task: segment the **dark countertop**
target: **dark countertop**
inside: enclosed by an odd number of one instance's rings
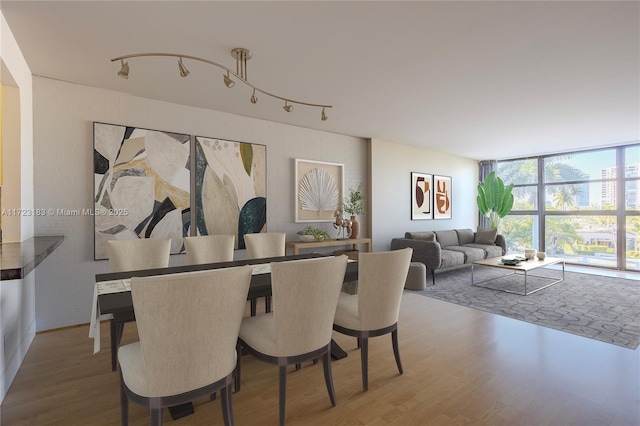
[[[6,280],[21,279],[27,276],[33,270],[50,254],[63,242],[65,236],[37,236],[21,242],[13,243],[6,242],[0,243],[0,280]]]

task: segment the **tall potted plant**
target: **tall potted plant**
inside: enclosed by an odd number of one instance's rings
[[[365,212],[364,196],[362,192],[362,186],[360,183],[356,189],[350,189],[349,194],[343,201],[343,211],[351,216],[350,219],[352,223],[352,227],[351,238],[358,238],[360,224],[357,220],[356,215],[363,215]]]
[[[495,172],[491,172],[484,181],[478,184],[478,191],[477,202],[478,208],[481,214],[489,219],[491,228],[497,229],[501,219],[509,213],[513,207],[514,197],[512,193],[513,183],[506,187],[500,177],[496,176]]]

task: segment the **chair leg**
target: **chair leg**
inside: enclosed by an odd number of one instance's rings
[[[126,395],[124,382],[121,373],[120,376],[120,393],[121,415],[121,426],[128,426],[129,422],[129,403],[127,395]]]
[[[242,352],[242,348],[239,342],[236,346],[236,355],[237,359],[236,363],[234,383],[234,388],[235,392],[239,392],[241,387],[241,372]]]
[[[392,345],[393,347],[394,355],[398,369],[400,374],[403,374],[403,369],[400,357],[399,350],[397,329],[393,330],[391,334],[392,338]]]
[[[265,311],[266,313],[270,313],[271,311],[271,296],[266,296],[265,299]]]
[[[117,350],[120,345],[122,338],[124,327],[124,323],[118,324],[112,319],[110,321],[110,332],[111,354],[111,363],[112,371],[117,371]]]
[[[285,414],[286,392],[286,381],[287,365],[280,365],[279,368],[279,422],[280,426],[284,426],[285,422]]]
[[[337,402],[332,377],[331,364],[331,360],[330,356],[331,352],[331,345],[329,345],[326,353],[323,357],[324,376],[327,389],[332,405],[336,406]]]
[[[362,375],[363,387],[364,391],[368,391],[368,339],[369,338],[365,337],[360,338],[361,346],[361,363]]]
[[[163,408],[161,407],[154,407],[152,406],[150,410],[150,425],[153,426],[161,426],[163,423]]]
[[[250,300],[250,305],[251,317],[256,316],[257,310],[257,298],[256,300],[255,298]]]
[[[221,404],[223,419],[225,426],[234,426],[234,421],[233,408],[232,399],[231,384],[230,384],[221,389]]]
[[[360,349],[361,347],[361,341],[359,337],[357,339],[357,348]]]

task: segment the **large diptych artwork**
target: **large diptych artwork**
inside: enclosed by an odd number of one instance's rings
[[[451,177],[434,175],[434,219],[452,219],[452,204],[451,206],[452,181]]]
[[[179,253],[183,247],[183,237],[188,235],[190,224],[190,135],[94,122],[94,155],[95,249],[94,256],[96,260],[108,258],[106,241],[113,239],[154,238],[172,238],[171,253]]]
[[[412,200],[411,215],[411,220],[425,220],[433,218],[433,204],[432,175],[423,173],[411,172],[411,196]]]
[[[266,224],[266,146],[262,145],[196,136],[195,141],[195,219],[198,235],[210,235],[217,234],[236,235],[236,248],[244,250],[244,234],[264,231]]]

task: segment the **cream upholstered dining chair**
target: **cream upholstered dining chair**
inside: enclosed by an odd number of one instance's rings
[[[236,345],[250,283],[252,270],[250,266],[239,267],[137,278],[131,278],[131,293],[138,326],[139,342],[126,345],[118,349],[121,377],[121,421],[123,425],[128,425],[128,406],[129,400],[150,408],[152,425],[162,423],[164,407],[179,405],[221,390],[222,413],[225,425],[234,425],[231,391],[231,385],[236,363]]]
[[[357,337],[361,353],[362,382],[364,390],[368,391],[368,338],[391,333],[394,354],[399,373],[403,373],[398,344],[397,327],[401,299],[413,251],[410,247],[404,249],[384,252],[360,253],[358,259],[358,294],[352,296],[341,292],[332,329],[344,334]]]
[[[207,235],[201,236],[186,237],[183,239],[187,257],[187,261],[189,265],[233,261],[235,239],[235,235]]]
[[[169,264],[171,242],[171,238],[144,238],[140,239],[112,240],[107,241],[109,261],[111,272],[121,272],[139,270],[163,268],[167,268]],[[124,323],[117,324],[112,320],[110,320],[111,346],[111,355],[112,371],[117,370],[117,348],[120,344],[121,339],[124,328]]]
[[[168,267],[170,254],[171,242],[171,238],[143,238],[139,239],[115,240],[107,241],[109,261],[111,272],[118,272],[149,269],[164,268]]]
[[[286,246],[285,239],[286,233],[252,233],[243,235],[248,258],[253,259],[285,256]],[[265,312],[271,312],[271,296],[265,296]],[[251,299],[251,316],[255,316],[257,309],[257,299]]]
[[[330,359],[332,327],[336,306],[346,271],[347,257],[343,256],[331,257],[271,263],[272,290],[274,306],[273,312],[243,319],[239,334],[238,357],[243,349],[263,361],[279,366],[279,423],[283,426],[285,419],[286,385],[287,366],[309,360],[323,359],[325,383],[332,405],[336,406],[336,398],[332,380]],[[241,369],[241,361],[238,360],[236,390],[240,391]]]

